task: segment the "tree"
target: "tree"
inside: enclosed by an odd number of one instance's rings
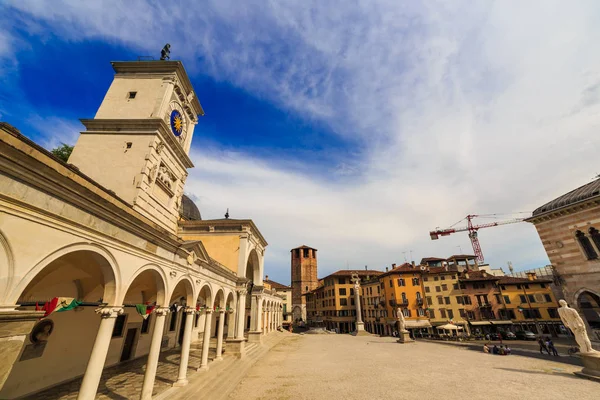
[[[68,162],[69,157],[74,147],[63,143],[58,147],[53,149],[51,152],[54,156],[65,162]]]

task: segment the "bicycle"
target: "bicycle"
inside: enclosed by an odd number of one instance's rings
[[[579,347],[575,346],[571,346],[567,351],[569,356],[572,356],[577,353],[580,352]]]

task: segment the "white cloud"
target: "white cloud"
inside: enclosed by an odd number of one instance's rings
[[[188,181],[187,190],[199,196],[203,218],[220,217],[229,206],[232,217],[252,217],[271,243],[266,264],[273,279],[288,280],[289,249],[303,243],[320,249],[321,275],[346,265],[378,267],[403,260],[402,252],[413,250],[414,258],[432,255],[442,256],[471,249],[465,233],[430,242],[428,230],[451,224],[465,214],[528,211],[589,180],[599,169],[592,163],[600,141],[595,131],[599,115],[600,53],[595,52],[600,6],[595,2],[428,2],[424,5],[395,1],[321,2],[238,2],[216,1],[193,8],[137,2],[94,3],[73,1],[47,8],[47,3],[20,1],[13,5],[53,26],[56,34],[70,40],[102,38],[156,53],[169,40],[175,56],[182,56],[191,73],[203,72],[228,81],[295,113],[329,124],[340,136],[358,140],[364,152],[359,164],[339,164],[338,175],[360,173],[356,179],[332,183],[319,176],[308,176],[247,154],[203,150],[193,155],[197,166]],[[499,266],[510,260],[517,266],[545,261],[545,254],[533,227],[527,223],[480,231],[480,240],[488,261]]]

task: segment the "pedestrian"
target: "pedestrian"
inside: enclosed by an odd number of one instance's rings
[[[549,351],[551,350],[554,356],[559,356],[559,355],[552,341],[548,336],[546,340],[546,345]]]
[[[498,334],[498,339],[500,342],[500,344],[504,343],[502,341],[502,335],[500,331]]]
[[[550,353],[550,352],[547,347],[545,342],[544,341],[542,337],[539,337],[538,341],[540,354],[543,354],[543,350],[545,350],[549,355]]]

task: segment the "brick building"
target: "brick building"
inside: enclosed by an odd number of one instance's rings
[[[534,224],[549,258],[563,283],[564,297],[570,306],[577,309],[588,326],[589,335],[595,347],[600,346],[600,187],[600,178],[599,178],[551,201],[536,209],[527,221]]]
[[[292,313],[294,322],[306,321],[307,317],[306,308],[306,297],[302,295],[315,289],[320,285],[317,276],[317,251],[318,250],[304,245],[291,250],[291,266],[292,300]]]

